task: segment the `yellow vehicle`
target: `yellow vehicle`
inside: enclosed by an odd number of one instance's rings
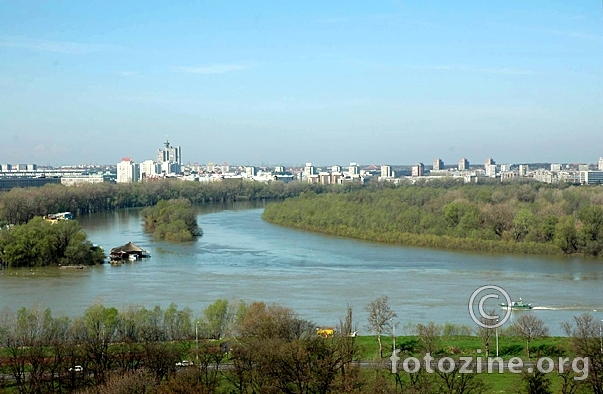
[[[335,333],[335,328],[331,327],[318,327],[317,330],[317,335],[322,336],[320,337],[327,338],[333,336]]]

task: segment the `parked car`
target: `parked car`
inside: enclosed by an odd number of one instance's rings
[[[72,372],[83,372],[83,367],[79,365],[77,365],[71,368],[69,368],[69,371]]]
[[[193,364],[193,362],[185,360],[178,362],[175,365],[178,367],[183,367],[192,366]]]

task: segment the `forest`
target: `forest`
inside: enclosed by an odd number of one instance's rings
[[[155,206],[146,208],[142,211],[142,215],[146,231],[154,234],[157,239],[172,241],[192,241],[196,237],[202,235],[202,231],[198,225],[195,210],[189,200],[180,198],[182,199],[163,200],[158,202]]]
[[[40,217],[35,217],[27,223],[0,229],[0,261],[10,267],[37,267],[51,265],[86,265],[103,264],[105,255],[102,249],[94,247],[80,227],[78,222],[74,220],[61,220],[53,224]]]
[[[415,246],[474,251],[599,256],[603,253],[603,186],[555,186],[538,183],[516,184],[456,185],[448,183],[431,182],[423,185],[405,185],[395,188],[368,189],[341,193],[327,193],[319,194],[309,191],[281,202],[268,204],[262,216],[268,222],[295,228],[366,240]]]

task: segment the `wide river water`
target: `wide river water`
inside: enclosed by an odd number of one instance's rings
[[[559,324],[585,312],[591,312],[599,320],[603,320],[603,262],[593,259],[464,253],[386,245],[339,238],[284,228],[267,223],[261,219],[262,203],[240,202],[225,204],[213,204],[198,207],[198,220],[205,234],[192,243],[176,243],[157,241],[144,232],[139,208],[77,217],[92,242],[99,244],[107,251],[130,241],[151,252],[152,258],[119,266],[103,265],[81,270],[50,268],[0,270],[0,307],[15,309],[39,304],[52,310],[54,315],[78,315],[99,299],[105,305],[119,308],[130,305],[167,306],[173,301],[180,307],[190,307],[197,315],[209,304],[219,298],[276,303],[293,308],[302,317],[323,325],[336,325],[350,303],[361,332],[366,333],[366,304],[386,294],[402,328],[409,323],[446,322],[474,326],[468,312],[468,301],[473,291],[484,285],[493,284],[503,287],[514,300],[522,298],[536,307],[531,311],[511,314],[532,313],[544,320],[554,335],[563,335]]]

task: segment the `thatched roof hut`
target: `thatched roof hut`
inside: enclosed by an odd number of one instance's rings
[[[110,255],[111,260],[134,259],[136,259],[149,256],[147,252],[141,248],[130,242],[126,244],[112,249],[111,248]]]
[[[127,244],[111,249],[110,253],[113,254],[125,253],[129,254],[136,253],[141,253],[145,251],[131,242],[128,242]]]

